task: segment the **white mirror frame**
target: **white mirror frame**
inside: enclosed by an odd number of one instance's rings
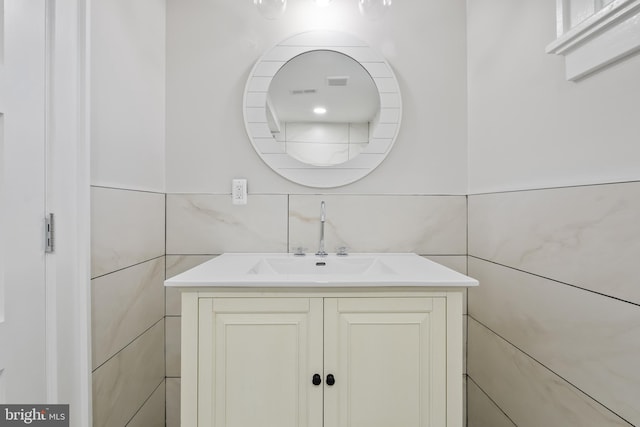
[[[382,55],[362,41],[348,34],[328,31],[312,31],[295,35],[282,41],[264,54],[257,62],[250,73],[244,93],[243,110],[246,129],[253,146],[264,162],[280,175],[293,182],[310,187],[327,188],[342,186],[359,180],[375,169],[385,158],[394,144],[400,128],[402,112],[402,103],[399,87],[393,71]],[[358,156],[341,164],[329,166],[315,166],[300,162],[287,154],[281,144],[276,143],[267,123],[266,106],[267,92],[274,76],[286,62],[301,54],[316,50],[331,50],[350,56],[364,67],[374,80],[380,96],[380,117],[367,146]]]

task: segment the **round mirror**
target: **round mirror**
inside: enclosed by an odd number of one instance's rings
[[[269,87],[265,106],[270,130],[276,142],[281,145],[288,155],[306,164],[317,166],[329,166],[343,163],[355,157],[364,150],[369,142],[370,129],[374,127],[380,111],[380,100],[377,88],[373,80],[366,70],[352,58],[344,54],[328,50],[315,50],[298,55],[289,61],[276,73]]]
[[[244,115],[246,128],[254,147],[263,160],[275,171],[289,180],[312,187],[334,187],[348,184],[365,176],[381,163],[393,145],[399,129],[401,114],[401,101],[397,82],[389,65],[378,53],[363,42],[346,34],[331,32],[308,32],[286,39],[267,52],[254,66],[246,87],[244,101]]]

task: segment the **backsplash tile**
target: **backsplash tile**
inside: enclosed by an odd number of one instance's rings
[[[154,391],[164,380],[164,321],[159,321],[141,336],[93,372],[93,427],[121,427],[126,424]]]
[[[99,366],[163,317],[164,313],[164,256],[132,267],[99,277],[92,280],[92,363],[93,369]]]
[[[165,235],[165,194],[97,187],[91,187],[91,274],[93,278],[164,255]]]
[[[469,289],[469,313],[499,335],[552,370],[601,403],[636,425],[640,425],[640,408],[637,403],[640,392],[640,366],[637,361],[640,350],[640,307],[635,305],[481,260],[469,258],[469,273],[481,282],[481,286]]]
[[[201,254],[220,254],[226,252],[287,252],[287,195],[249,195],[247,205],[232,205],[230,195],[168,194],[167,199],[167,254],[174,255]]]
[[[305,247],[309,253],[318,250],[320,219],[320,201],[326,201],[326,212],[325,239],[327,252],[334,252],[338,246],[347,246],[351,252],[413,252],[424,255],[466,255],[466,197],[462,196],[334,195],[290,195],[289,212],[289,235],[290,247]]]
[[[166,258],[166,270],[165,279],[168,279],[174,276],[198,265],[215,257],[211,255],[168,255]],[[168,287],[165,290],[165,314],[170,315],[177,316],[181,315],[181,292],[178,288]]]
[[[166,280],[176,275],[186,271],[215,257],[215,255],[168,255],[166,258]]]
[[[442,265],[449,268],[462,274],[467,274],[467,255],[430,255],[424,257]]]
[[[480,195],[469,197],[469,251],[471,255],[632,302],[640,303],[640,288],[638,284],[637,267],[640,251],[640,182]]]
[[[565,426],[596,427],[631,426],[606,408],[502,339],[473,319],[469,318],[469,338],[468,373],[472,380],[481,385],[483,389],[509,417],[518,427]]]

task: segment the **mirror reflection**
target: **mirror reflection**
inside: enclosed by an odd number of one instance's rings
[[[347,55],[332,50],[314,50],[296,56],[281,67],[272,80],[268,90],[266,105],[266,112],[269,128],[276,141],[288,155],[304,163],[316,166],[328,166],[343,163],[353,158],[365,149],[379,119],[380,103],[378,88],[369,74],[357,61]]]

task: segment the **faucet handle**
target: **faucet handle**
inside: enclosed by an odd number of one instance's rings
[[[304,256],[307,254],[305,253],[307,248],[305,248],[300,246],[298,247],[293,248],[294,252],[294,256]]]
[[[336,255],[339,256],[347,256],[348,254],[348,247],[346,246],[341,246],[337,248],[336,249]]]

